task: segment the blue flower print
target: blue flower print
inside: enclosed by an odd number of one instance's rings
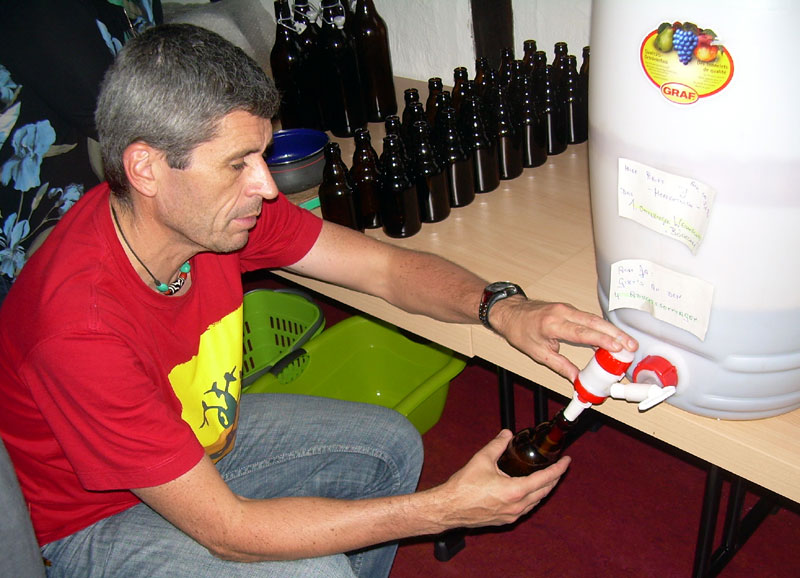
[[[15,153],[6,162],[0,170],[0,182],[7,186],[13,177],[14,183],[14,188],[19,191],[24,192],[40,184],[40,166],[44,155],[55,141],[56,136],[55,131],[47,119],[36,123],[26,125],[15,131],[11,143]]]
[[[75,203],[82,195],[84,191],[84,185],[72,183],[65,188],[56,187],[49,190],[47,194],[48,198],[53,198],[58,196],[59,198],[56,204],[60,215],[63,216]]]
[[[101,35],[109,49],[112,55],[116,56],[121,51],[122,47],[122,43],[116,38],[112,37],[106,25],[102,22],[100,20],[96,20],[96,23]]]
[[[30,226],[28,221],[24,220],[17,222],[17,213],[12,213],[6,220],[4,224],[2,234],[0,234],[0,273],[10,278],[14,278],[26,261],[26,255],[25,251],[21,245],[21,241],[27,236],[30,230]]]
[[[9,71],[0,63],[0,102],[4,106],[6,106],[15,100],[19,85],[16,84],[11,77]]]

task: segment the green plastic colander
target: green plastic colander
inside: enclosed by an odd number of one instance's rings
[[[278,377],[285,372],[284,379],[292,379],[301,373],[305,365],[303,346],[324,329],[325,321],[321,308],[304,292],[291,289],[255,289],[244,294],[243,313],[243,389],[247,387],[263,375],[271,373]]]

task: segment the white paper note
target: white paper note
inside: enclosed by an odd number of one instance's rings
[[[646,260],[629,259],[616,262],[611,267],[609,310],[624,308],[632,308],[649,313],[655,318],[690,332],[702,341],[705,337],[708,327],[713,297],[713,285],[701,279],[679,273]]]
[[[715,194],[714,190],[702,183],[692,179],[672,174],[629,159],[620,158],[618,178],[618,211],[620,216],[631,219],[657,232],[681,242],[689,248],[693,254],[697,252],[705,234]]]

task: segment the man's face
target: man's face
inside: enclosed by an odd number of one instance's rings
[[[160,181],[159,210],[163,222],[197,251],[229,252],[243,247],[260,214],[263,200],[275,198],[279,192],[262,156],[272,137],[271,121],[240,111],[234,111],[220,120],[218,134],[213,140],[199,146],[194,150],[188,167],[184,169],[166,169]]]

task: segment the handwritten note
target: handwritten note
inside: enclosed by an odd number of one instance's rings
[[[620,158],[618,180],[618,211],[620,216],[631,219],[655,231],[672,238],[684,244],[695,254],[701,243],[705,234],[715,194],[714,190],[702,183],[692,179],[672,174],[629,159]]]
[[[703,280],[676,272],[646,260],[629,259],[619,261],[611,265],[611,283],[609,299],[609,310],[624,308],[632,308],[649,313],[655,318],[690,332],[703,341],[707,332],[713,297],[713,285]]]

